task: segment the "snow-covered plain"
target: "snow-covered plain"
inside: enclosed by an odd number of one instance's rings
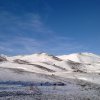
[[[100,100],[100,56],[90,53],[78,53],[67,55],[65,55],[55,56],[44,53],[37,53],[39,54],[26,55],[22,55],[10,57],[3,55],[0,56],[0,100],[48,100]]]

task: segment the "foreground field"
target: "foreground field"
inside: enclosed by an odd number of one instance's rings
[[[80,80],[67,79],[62,82],[55,82],[49,83],[51,82],[41,83],[25,82],[18,81],[16,82],[9,81],[5,82],[0,82],[0,100],[100,100],[100,85],[95,84],[88,82]]]

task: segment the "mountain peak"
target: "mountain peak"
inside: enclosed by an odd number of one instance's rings
[[[85,63],[92,63],[99,62],[100,60],[100,56],[99,56],[95,54],[86,52],[81,52],[83,53],[75,53],[67,55],[63,55],[59,56],[58,57],[64,60],[71,60],[76,62]]]

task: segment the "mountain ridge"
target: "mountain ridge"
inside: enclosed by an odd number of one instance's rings
[[[100,62],[100,56],[96,55],[92,53],[88,53],[84,52],[85,53],[77,53],[66,55],[64,55],[56,56],[45,53],[40,53],[29,55],[21,55],[9,57],[9,56],[2,55],[0,56],[2,64],[1,62],[0,66],[9,66],[9,64],[13,66],[14,66],[14,65],[19,67],[19,66],[25,70],[26,68],[26,70],[29,68],[25,67],[24,68],[24,64],[26,66],[31,66],[30,71],[35,72],[37,71],[35,69],[40,69],[40,73],[42,73],[41,70],[42,72],[41,68],[42,68],[48,72],[45,73],[49,73],[48,71],[51,70],[51,72],[67,72],[65,71],[70,72],[70,71],[73,72],[78,72],[76,71],[85,72],[100,72],[99,70]],[[45,72],[44,70],[43,73]],[[36,67],[37,65],[37,68]],[[32,70],[33,69],[35,70]]]

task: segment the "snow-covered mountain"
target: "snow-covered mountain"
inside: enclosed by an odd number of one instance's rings
[[[45,74],[64,72],[84,72],[82,73],[87,72],[87,73],[91,72],[94,72],[99,73],[100,71],[100,56],[90,53],[79,53],[67,55],[55,56],[44,53],[40,53],[36,54],[28,55],[23,55],[10,57],[2,55],[0,57],[0,67],[4,68],[8,68],[23,69],[23,70],[37,73],[44,73],[45,71]]]
[[[95,73],[99,74],[100,72],[100,56],[90,53],[79,53],[67,55],[56,56],[50,55],[46,53],[37,53],[39,54],[26,55],[14,56],[10,57],[3,55],[0,56],[0,70],[2,75],[0,75],[0,79],[5,80],[12,80],[10,79],[16,80],[17,77],[17,80],[26,80],[26,76],[28,80],[31,80],[31,78],[35,81],[34,78],[37,79],[39,78],[39,80],[40,80],[40,77],[38,77],[38,75],[50,75],[56,75],[61,77],[61,76],[66,78],[65,75],[69,73],[69,74],[76,73],[80,73],[85,75],[86,72],[88,74]],[[31,74],[33,73],[37,74],[37,77],[35,74],[35,77],[30,77],[27,75],[25,76],[26,73]],[[8,75],[5,74],[5,70],[6,72]],[[24,73],[24,77],[23,75]],[[85,79],[84,77],[83,79]],[[71,76],[72,78],[72,75]]]
[[[16,81],[27,82],[48,82],[62,82],[68,86],[68,89],[71,84],[71,88],[69,89],[72,89],[76,91],[76,86],[79,92],[80,91],[81,91],[77,85],[77,84],[82,84],[81,85],[85,82],[90,82],[87,84],[95,84],[100,85],[100,76],[99,78],[100,72],[100,56],[90,53],[76,53],[68,55],[62,55],[58,56],[50,55],[46,53],[40,53],[36,54],[28,55],[10,56],[0,55],[0,82]],[[82,83],[80,83],[80,80],[83,81]],[[94,88],[92,92],[94,93]],[[85,90],[84,90],[85,92],[87,91]],[[72,100],[74,100],[73,98]],[[72,90],[71,91],[72,93]]]
[[[77,62],[90,64],[93,63],[100,63],[100,56],[96,55],[92,53],[75,53],[73,54],[65,55],[57,56],[60,58],[64,60],[71,60]]]

